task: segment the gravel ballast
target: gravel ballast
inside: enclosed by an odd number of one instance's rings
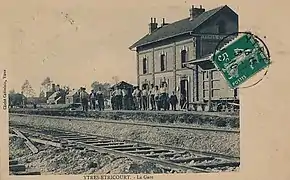
[[[84,150],[68,149],[61,149],[49,146],[37,145],[39,151],[36,155],[28,152],[24,153],[18,153],[17,149],[19,150],[26,146],[21,146],[21,138],[14,138],[10,140],[10,146],[14,147],[10,151],[10,156],[21,164],[25,164],[26,168],[26,172],[33,171],[41,172],[42,175],[52,175],[94,174],[125,174],[148,173],[169,173],[161,167],[153,163],[145,161],[137,161],[122,157],[118,157],[110,154],[104,153],[93,152]]]
[[[197,150],[217,153],[235,156],[239,156],[240,149],[239,145],[240,141],[239,133],[215,132],[211,131],[189,130],[170,129],[166,128],[156,127],[150,127],[133,125],[119,124],[110,124],[98,122],[90,121],[86,121],[70,120],[46,118],[42,117],[32,117],[18,116],[10,115],[10,121],[14,123],[20,124],[24,124],[35,127],[50,128],[63,129],[63,130],[83,132],[84,133],[91,133],[99,135],[112,137],[120,139],[128,139],[150,143],[154,144],[169,145],[177,147],[186,148]]]
[[[32,153],[30,149],[24,144],[24,139],[23,139],[16,137],[9,137],[9,156],[12,160],[13,159],[24,156],[28,155]]]

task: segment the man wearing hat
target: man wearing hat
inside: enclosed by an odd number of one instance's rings
[[[81,104],[82,102],[83,111],[88,111],[88,99],[89,95],[88,94],[85,90],[87,89],[83,87],[81,87],[80,96]]]

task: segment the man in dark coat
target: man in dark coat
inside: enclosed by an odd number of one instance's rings
[[[122,90],[122,104],[123,110],[128,110],[129,108],[129,104],[128,100],[129,102],[128,91],[124,86],[121,90]]]
[[[177,96],[176,96],[174,91],[173,90],[171,97],[170,95],[170,99],[171,109],[174,111],[176,111],[176,106],[178,102],[178,100]]]
[[[156,110],[155,101],[155,89],[154,84],[151,84],[151,88],[149,92],[149,96],[150,94],[149,99],[150,97],[151,110]]]
[[[95,110],[96,108],[96,94],[94,90],[91,90],[91,92],[89,96],[90,102],[90,109],[91,109]]]
[[[86,89],[85,88],[81,88],[80,97],[83,109],[83,111],[88,111],[88,96],[89,96],[87,92],[85,91]]]
[[[100,111],[104,110],[104,96],[102,90],[102,89],[100,86],[99,89],[96,94],[97,99],[98,103],[98,106]]]

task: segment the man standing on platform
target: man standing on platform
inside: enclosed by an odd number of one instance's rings
[[[80,97],[83,109],[83,111],[86,111],[87,113],[88,109],[88,93],[84,90],[87,90],[85,88],[81,87]]]
[[[96,108],[96,94],[94,90],[91,90],[91,92],[89,96],[90,102],[90,109],[91,109],[95,110]]]
[[[164,110],[167,110],[168,102],[168,97],[166,83],[164,83],[161,85],[160,92],[160,99],[162,107]]]
[[[171,97],[170,95],[170,99],[171,109],[174,111],[176,111],[176,106],[178,102],[178,100],[177,96],[176,96],[174,91],[173,90]]]
[[[150,98],[151,110],[155,110],[156,109],[155,102],[155,91],[154,84],[151,84],[151,88],[149,92],[150,96]]]
[[[126,88],[122,88],[122,95],[123,99],[122,97],[123,108],[124,110],[128,110],[128,100],[129,100],[128,96],[128,92]]]
[[[133,93],[132,94],[134,101],[135,110],[140,110],[141,108],[141,92],[138,86],[137,85],[134,89]]]
[[[115,98],[117,110],[121,110],[122,108],[122,92],[120,88],[118,87],[116,87],[115,94]]]
[[[102,90],[102,89],[100,86],[99,89],[96,94],[97,99],[98,103],[98,106],[100,111],[104,110],[104,96]]]
[[[161,109],[160,96],[160,94],[159,87],[157,86],[155,86],[154,93],[155,106],[158,111],[162,110]]]
[[[148,106],[148,92],[146,87],[143,87],[142,90],[142,95],[141,99],[142,105],[143,110],[147,110],[148,108],[147,104]]]

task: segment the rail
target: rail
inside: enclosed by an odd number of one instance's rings
[[[12,127],[18,129],[33,141],[41,139],[38,143],[42,143],[53,142],[63,148],[72,148],[85,149],[128,157],[133,159],[150,161],[163,166],[166,168],[170,168],[176,170],[207,173],[219,170],[228,169],[229,167],[234,168],[240,165],[238,157],[230,157],[222,156],[212,153],[201,152],[185,149],[177,148],[166,146],[156,145],[127,140],[121,140],[113,138],[84,133],[70,132],[54,129],[37,129],[37,128],[24,125],[12,125]]]
[[[57,116],[37,115],[26,114],[14,113],[10,113],[10,114],[15,116],[36,117],[41,117],[53,119],[59,119],[72,120],[87,121],[91,121],[104,123],[113,124],[122,124],[129,125],[142,126],[157,127],[175,129],[190,130],[209,131],[219,132],[234,133],[240,133],[240,131],[236,129],[224,128],[214,128],[206,127],[190,126],[186,125],[188,126],[174,125],[175,126],[170,125],[166,125],[155,123],[145,123],[127,122],[123,122],[115,120],[104,120],[92,118],[86,118],[88,117],[82,118],[82,117],[62,116]]]

